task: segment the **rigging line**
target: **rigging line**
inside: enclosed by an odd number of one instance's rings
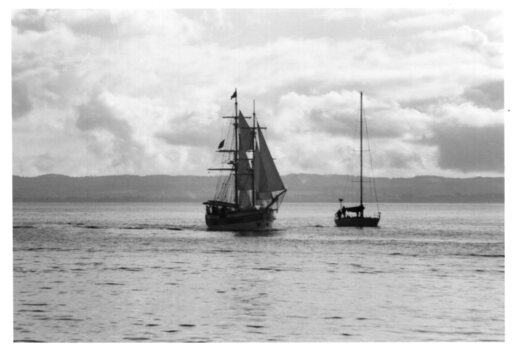
[[[380,211],[378,198],[376,189],[375,174],[374,176],[373,162],[371,153],[370,140],[369,136],[368,129],[365,112],[363,110],[363,119],[365,127],[367,144],[369,156],[371,173],[372,177],[373,186],[373,190],[375,197],[376,202],[377,210]]]
[[[223,181],[221,195],[224,201],[229,202],[233,202],[233,173],[228,173],[223,176]],[[234,139],[234,135],[233,131],[231,127],[231,121],[227,121],[227,133],[226,137],[229,143],[229,148],[233,150]],[[223,164],[227,164],[231,160],[233,155],[230,153],[225,153],[223,156]]]
[[[222,200],[222,192],[223,184],[226,176],[218,174],[220,175],[216,175],[216,179],[217,179],[215,188],[215,192],[213,198],[217,200]],[[216,164],[223,164],[225,161],[225,155],[221,153],[222,154],[216,154],[215,161]],[[221,135],[224,136],[225,134],[225,130],[222,130],[222,131]]]
[[[348,203],[357,201],[357,192],[354,185],[354,178],[359,176],[353,172],[345,171],[346,178],[344,182],[342,197]],[[357,118],[357,122],[352,123],[348,123],[352,125],[350,136],[350,140],[357,140],[356,144],[359,146],[359,118]],[[359,153],[360,150],[356,147],[354,148],[350,147],[346,147],[346,152]],[[354,115],[359,116],[359,105],[356,109],[354,106]]]
[[[230,190],[232,180],[230,174],[222,175],[217,176],[217,185],[216,185],[214,198],[218,200],[223,201],[229,202],[232,194]],[[231,120],[227,119],[223,127],[222,134],[225,138],[225,143],[228,148],[231,149],[233,148],[233,138],[231,124]],[[221,152],[219,157],[217,158],[217,162],[221,164],[227,164],[231,159],[232,155],[228,152],[225,153]]]

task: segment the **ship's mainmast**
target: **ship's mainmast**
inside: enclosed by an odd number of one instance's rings
[[[255,104],[255,100],[253,100],[253,126],[251,132],[252,140],[252,194],[252,205],[254,206],[256,205],[255,200],[255,170],[256,172],[255,165],[255,159],[256,137],[256,123]]]
[[[234,174],[235,178],[234,180],[235,186],[234,184],[235,192],[235,198],[234,200],[237,207],[239,206],[238,193],[238,137],[239,139],[238,130],[238,107],[237,96],[237,92],[236,88],[234,94],[235,102],[235,106],[234,129],[235,141],[234,164]]]

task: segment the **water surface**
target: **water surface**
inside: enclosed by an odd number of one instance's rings
[[[276,230],[264,235],[205,231],[202,206],[196,204],[100,203],[14,203],[14,341],[79,342],[113,342],[144,341],[152,342],[375,341],[504,341],[504,210],[502,204],[381,204],[383,217],[379,228],[335,228],[332,221],[337,204],[294,204],[285,202],[277,215]]]

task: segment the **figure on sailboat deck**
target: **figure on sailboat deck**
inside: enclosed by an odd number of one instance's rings
[[[356,217],[364,217],[364,209],[365,209],[364,205],[360,205],[351,207],[345,207],[344,205],[340,204],[342,206],[340,210],[337,211],[336,216],[337,219],[348,217],[354,217],[346,214],[349,212],[356,213]],[[343,202],[343,199],[340,199],[340,203]]]
[[[360,156],[359,195],[359,205],[348,207],[343,206],[343,198],[339,199],[341,209],[336,212],[334,220],[336,226],[345,226],[368,227],[374,227],[378,225],[380,218],[380,210],[377,216],[365,216],[364,213],[365,207],[363,203],[363,93],[360,91]],[[355,215],[347,215],[347,213],[355,213]],[[378,202],[376,197],[377,208],[378,206]]]
[[[238,109],[238,101],[236,89],[231,99],[235,98],[235,116],[222,117],[234,120],[229,131],[226,140],[231,140],[230,149],[224,149],[224,140],[220,143],[217,151],[225,155],[223,163],[232,167],[208,169],[212,170],[227,171],[228,175],[219,178],[214,199],[202,203],[207,206],[205,218],[208,228],[212,230],[230,230],[234,231],[247,230],[270,230],[277,211],[286,191],[269,150],[262,132],[262,127],[257,123],[255,109],[253,104],[252,127],[246,121],[252,117],[245,117]]]

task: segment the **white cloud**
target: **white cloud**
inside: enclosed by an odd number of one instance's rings
[[[503,110],[493,110],[486,108],[480,108],[469,102],[459,103],[461,104],[448,103],[435,107],[433,107],[431,113],[437,115],[440,119],[437,123],[455,123],[459,125],[474,127],[504,125],[504,117]]]
[[[13,68],[13,119],[14,173],[24,175],[57,172],[73,175],[123,173],[205,174],[214,159],[214,149],[221,136],[220,115],[231,113],[232,107],[229,97],[235,87],[239,88],[240,106],[249,115],[255,97],[260,121],[268,126],[269,145],[282,173],[298,172],[341,173],[350,170],[352,164],[347,155],[353,143],[345,128],[358,110],[358,90],[364,90],[369,130],[375,137],[381,175],[426,173],[445,174],[451,170],[438,167],[436,145],[414,143],[433,136],[433,126],[445,123],[476,127],[502,124],[499,111],[473,104],[468,98],[498,105],[494,85],[503,79],[503,60],[500,40],[488,33],[499,31],[497,21],[482,16],[471,22],[465,12],[427,13],[418,10],[326,11],[315,17],[306,11],[293,13],[297,18],[284,26],[286,10],[267,16],[269,12],[191,11],[89,11],[16,12],[13,16],[12,46]],[[103,127],[78,128],[80,110],[91,113],[90,103],[104,105]],[[369,19],[374,24],[348,38],[335,30],[341,19]],[[305,31],[296,26],[301,17],[311,31]],[[250,17],[254,20],[246,26],[235,26],[234,18],[243,23]],[[396,30],[406,26],[416,26],[415,32]],[[126,136],[116,135],[116,127],[125,130]],[[436,21],[434,30],[423,24]],[[254,32],[263,22],[265,32]]]
[[[501,56],[501,44],[490,42],[485,34],[481,31],[473,28],[467,25],[464,25],[457,28],[444,30],[432,31],[426,31],[418,35],[418,39],[423,39],[427,41],[431,44],[436,43],[440,46],[457,45],[468,48],[468,49],[478,51],[490,56]]]
[[[419,11],[412,9],[405,9],[383,8],[363,8],[359,9],[352,8],[348,9],[327,9],[323,11],[323,17],[328,20],[335,21],[342,21],[356,18],[360,19],[364,22],[368,20],[369,21],[383,22],[394,18],[408,16],[415,16],[413,15]]]
[[[448,26],[456,25],[462,22],[462,12],[444,12],[438,12],[428,13],[420,15],[402,18],[389,22],[389,26],[397,28],[405,29],[418,28],[440,28]]]

